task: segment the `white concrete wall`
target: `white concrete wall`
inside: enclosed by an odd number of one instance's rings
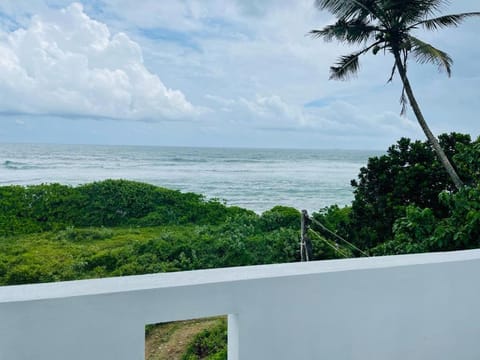
[[[459,252],[260,266],[139,276],[24,286],[0,287],[0,360],[140,360],[144,358],[144,324],[225,314],[229,314],[229,359],[253,360],[257,359],[288,360],[332,359],[339,360],[429,360],[476,360],[480,359],[480,282],[480,250]]]

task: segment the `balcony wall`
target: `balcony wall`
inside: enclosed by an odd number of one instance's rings
[[[144,324],[229,314],[229,359],[254,360],[308,360],[312,359],[359,360],[449,360],[453,359],[480,360],[480,282],[480,250],[458,252],[371,258],[221,269],[20,286],[0,287],[0,360],[140,360],[144,358]]]

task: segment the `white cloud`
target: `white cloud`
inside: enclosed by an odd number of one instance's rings
[[[115,119],[153,120],[170,119],[195,115],[200,111],[187,101],[182,91],[167,88],[158,76],[148,71],[143,62],[142,51],[139,45],[123,33],[111,34],[106,25],[92,19],[85,14],[81,5],[75,2],[66,8],[49,12],[45,14],[33,16],[28,26],[6,34],[0,38],[0,105],[4,112],[31,114],[40,114],[114,118]]]
[[[334,20],[332,16],[315,8],[312,0],[141,0],[83,0],[83,20],[78,21],[50,8],[67,7],[70,0],[0,0],[0,10],[13,20],[0,26],[7,33],[0,33],[0,110],[36,113],[79,114],[137,119],[173,118],[198,114],[199,123],[172,122],[161,126],[162,133],[172,126],[168,141],[186,144],[185,133],[191,130],[192,137],[208,138],[205,134],[216,129],[224,144],[247,144],[247,137],[236,139],[240,132],[264,135],[266,147],[277,136],[276,146],[297,146],[300,138],[322,138],[319,146],[330,146],[327,137],[336,139],[333,143],[339,147],[383,147],[403,136],[424,138],[416,122],[398,116],[401,85],[397,76],[392,84],[385,85],[394,60],[390,57],[367,55],[362,59],[359,77],[346,82],[328,81],[328,71],[339,55],[355,50],[343,44],[327,43],[304,36],[309,30],[322,27]],[[478,94],[478,49],[470,47],[479,29],[480,21],[472,20],[455,30],[444,30],[429,35],[423,31],[419,35],[452,55],[455,60],[453,78],[449,79],[431,66],[418,66],[412,62],[409,68],[410,79],[419,102],[434,133],[457,130],[479,134],[479,124],[474,121]],[[22,31],[36,36],[31,43],[26,43],[25,55],[14,46],[20,41],[9,32],[15,22],[24,27]],[[469,11],[479,6],[472,0],[458,0],[446,12]],[[45,33],[33,28],[32,13],[37,15]],[[188,102],[182,92],[168,90],[163,83],[188,94]],[[72,44],[65,36],[82,35]],[[296,137],[296,141],[290,145],[290,137]],[[317,103],[322,107],[304,106]]]
[[[305,123],[304,115],[301,109],[293,105],[287,104],[279,95],[272,95],[268,96],[258,96],[253,100],[242,98],[238,102],[245,107],[251,114],[252,118],[265,120],[273,126],[281,126],[282,124],[301,125]]]
[[[362,68],[357,79],[345,82],[328,81],[328,70],[340,54],[345,54],[354,50],[343,44],[329,43],[312,39],[304,35],[311,29],[320,28],[334,19],[328,14],[313,8],[313,0],[248,1],[185,0],[181,2],[182,6],[165,10],[161,1],[154,5],[148,2],[143,9],[137,8],[136,13],[147,12],[151,14],[142,19],[133,18],[128,8],[120,6],[110,7],[116,14],[140,27],[165,28],[178,32],[195,43],[199,50],[189,50],[182,41],[168,40],[172,56],[168,59],[156,57],[150,60],[157,66],[169,66],[177,79],[190,77],[192,93],[203,99],[205,91],[214,96],[232,99],[243,99],[244,106],[219,103],[217,109],[229,114],[228,119],[250,120],[252,125],[266,126],[269,118],[271,127],[281,124],[310,126],[320,123],[323,128],[335,125],[353,137],[370,133],[372,137],[387,134],[388,130],[393,141],[397,136],[423,136],[415,122],[403,119],[396,114],[401,110],[398,101],[401,91],[400,79],[396,77],[393,84],[385,85],[390,73],[393,60],[390,56],[374,56],[368,53],[361,61]],[[454,107],[447,109],[448,95],[436,99],[435,108],[429,109],[423,99],[431,90],[422,90],[423,85],[432,86],[432,79],[439,79],[438,87],[451,90],[451,81],[442,74],[437,74],[435,66],[419,66],[412,63],[410,69],[411,81],[433,129],[452,130],[460,124],[450,122],[450,127],[437,127],[443,120],[446,110],[453,111]],[[477,31],[473,31],[469,24],[478,29],[478,21],[471,20],[455,32],[443,30],[433,34],[438,38],[458,46],[450,51],[459,67],[454,68],[454,75],[472,70],[469,74],[478,74],[475,59],[464,54],[475,54],[476,50],[462,45],[462,39],[474,37]],[[330,106],[331,112],[327,109],[304,110],[301,105],[316,99],[326,97],[336,99],[348,98],[355,110],[347,112],[340,103]],[[277,96],[287,106],[260,101],[254,94],[266,94],[259,98]],[[215,27],[208,21],[220,17],[225,24],[216,34],[211,34]],[[446,12],[469,10],[468,0],[457,0],[463,4]],[[164,40],[155,39],[150,45],[154,47]],[[473,101],[464,110],[472,113]],[[473,132],[478,132],[478,125],[468,127]],[[169,21],[160,20],[168,11]],[[148,6],[156,7],[156,11],[145,11]],[[428,32],[421,31],[421,37],[427,36]],[[465,96],[463,91],[459,91],[458,96]],[[157,16],[157,22],[153,21],[152,16]],[[478,95],[474,88],[471,94]]]
[[[334,101],[321,107],[306,107],[287,102],[280,95],[258,95],[254,98],[246,98],[230,99],[208,94],[206,98],[221,106],[217,113],[209,114],[210,119],[217,117],[217,122],[226,117],[238,126],[247,125],[266,130],[298,132],[312,132],[325,135],[338,136],[347,136],[353,139],[360,137],[391,137],[392,141],[403,136],[417,137],[422,135],[417,124],[408,118],[387,110],[380,110],[372,114],[360,106],[346,101]]]

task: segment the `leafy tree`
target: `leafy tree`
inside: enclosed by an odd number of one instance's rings
[[[390,255],[410,253],[417,253],[429,251],[429,240],[437,225],[438,221],[430,208],[423,209],[412,205],[405,208],[405,216],[396,220],[393,227],[394,238],[384,242],[371,249],[371,254],[376,255]]]
[[[335,231],[339,235],[343,237],[348,237],[348,233],[346,231],[350,225],[351,208],[350,206],[340,207],[337,205],[332,205],[322,209],[318,212],[313,214],[313,218],[318,221],[329,229]]]
[[[480,179],[480,136],[477,140],[472,143],[462,143],[458,144],[458,151],[454,158],[457,165],[459,171],[466,180],[468,184],[474,186],[479,183]]]
[[[439,221],[430,239],[429,251],[437,251],[456,250],[474,248],[480,247],[480,183],[478,186],[466,187],[457,193],[453,194],[445,192],[441,194],[440,199],[449,209],[448,215]]]
[[[437,156],[453,182],[458,189],[462,188],[463,183],[436,138],[431,131],[420,109],[407,76],[407,60],[413,56],[418,63],[432,63],[445,70],[450,77],[452,60],[448,54],[412,35],[413,30],[420,28],[428,30],[436,30],[446,27],[455,27],[468,17],[479,16],[480,12],[463,13],[452,15],[445,15],[433,18],[428,18],[438,13],[441,8],[450,2],[446,0],[315,0],[316,5],[320,8],[329,11],[338,18],[337,22],[320,30],[313,30],[309,33],[316,38],[322,38],[327,41],[336,40],[349,44],[360,44],[365,46],[360,50],[340,58],[335,66],[331,67],[331,79],[345,79],[359,71],[359,57],[371,50],[375,54],[382,50],[391,53],[395,60],[390,79],[398,72],[403,83],[402,98],[402,113],[405,112],[407,99],[418,121],[428,140],[433,147]]]
[[[405,210],[407,206],[413,205],[423,208],[430,208],[436,216],[442,217],[447,214],[448,208],[440,202],[438,195],[443,191],[451,191],[455,189],[428,143],[419,141],[412,142],[409,138],[402,138],[394,145],[390,147],[385,155],[370,158],[366,167],[361,168],[358,179],[352,181],[355,195],[347,229],[339,231],[348,234],[349,239],[361,248],[370,248],[393,238],[392,228],[396,219],[405,216]],[[459,163],[462,167],[462,172],[468,179],[472,176],[464,168],[460,151],[466,152],[470,147],[470,136],[453,133],[448,135],[444,134],[439,136],[440,143],[451,157],[458,156]]]
[[[440,200],[448,209],[447,215],[443,217],[436,216],[431,208],[422,208],[415,206],[408,206],[403,217],[398,218],[395,222],[393,228],[393,239],[380,244],[370,251],[375,255],[384,255],[433,251],[446,251],[476,248],[480,247],[480,186],[472,187],[467,186],[456,193],[443,192],[440,196]]]

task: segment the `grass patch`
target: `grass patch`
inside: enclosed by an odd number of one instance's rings
[[[146,326],[145,360],[173,360],[196,359],[188,357],[190,353],[189,350],[195,340],[203,336],[202,334],[211,332],[218,328],[219,325],[224,324],[226,329],[226,318],[222,317],[217,317],[213,318],[208,318],[174,322],[151,325]],[[226,337],[224,340],[224,346],[226,349]]]

